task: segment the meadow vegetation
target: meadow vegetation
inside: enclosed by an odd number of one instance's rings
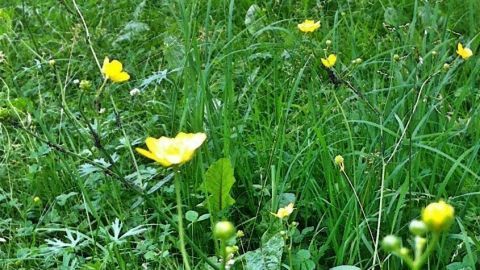
[[[355,270],[360,269],[479,269],[480,231],[480,33],[479,0],[400,0],[396,1],[340,0],[268,0],[264,1],[204,0],[111,0],[1,0],[0,5],[0,269],[223,269]]]

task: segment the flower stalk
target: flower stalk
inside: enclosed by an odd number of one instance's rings
[[[180,244],[180,250],[184,264],[184,266],[186,270],[190,270],[191,268],[190,267],[188,253],[186,252],[185,243],[185,235],[183,221],[182,201],[181,188],[181,179],[180,172],[176,170],[174,173],[174,181],[176,197],[177,208],[178,222],[178,229]]]

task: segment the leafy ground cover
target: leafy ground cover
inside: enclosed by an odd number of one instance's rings
[[[480,164],[479,17],[480,3],[476,0],[424,1],[311,0],[295,1],[172,1],[126,0],[105,1],[3,0],[0,5],[0,269],[260,269],[407,269],[409,265],[404,255],[414,256],[415,244],[422,242],[408,231],[411,220],[438,221],[439,214],[421,216],[423,208],[442,199],[456,210],[441,232],[416,235],[428,241],[424,269],[478,269],[480,226]],[[189,140],[172,140],[153,150],[167,149],[176,158],[181,151],[181,166],[154,161],[134,150],[152,148],[144,143],[147,137],[174,137],[181,132],[206,134],[198,149],[188,148]],[[381,239],[392,234],[403,240],[404,256],[394,245],[382,250]],[[228,220],[235,225],[235,230],[218,233],[215,223]],[[308,19],[318,24],[305,28],[297,26]],[[114,63],[106,68],[104,58]],[[459,44],[473,52],[459,50]]]

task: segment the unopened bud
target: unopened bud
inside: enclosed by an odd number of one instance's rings
[[[409,252],[409,249],[404,247],[400,248],[400,252],[399,250],[400,255],[405,256],[407,256]]]
[[[235,233],[235,229],[233,224],[231,222],[227,221],[221,221],[216,223],[213,231],[214,237],[221,240],[227,240],[232,237]]]
[[[344,159],[341,155],[337,155],[334,159],[335,164],[339,166],[341,171],[344,171]]]
[[[88,80],[81,80],[79,84],[80,89],[84,90],[85,91],[90,89],[91,87],[91,82]]]
[[[138,88],[134,88],[130,91],[130,95],[132,96],[136,96],[136,95],[140,94],[140,90]]]
[[[411,233],[417,236],[421,236],[427,233],[428,229],[425,223],[421,221],[417,220],[412,220],[409,225],[409,229]]]
[[[238,230],[236,236],[239,238],[241,238],[245,236],[244,232],[242,230]]]
[[[390,252],[399,250],[401,247],[400,239],[397,236],[393,235],[388,235],[382,239],[382,246],[386,251]]]
[[[236,246],[227,246],[225,250],[227,254],[227,256],[228,256],[235,253],[239,250],[238,246],[234,245]]]

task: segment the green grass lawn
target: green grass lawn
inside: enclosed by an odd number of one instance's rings
[[[285,269],[304,270],[409,269],[405,254],[413,259],[417,241],[409,230],[410,221],[422,218],[422,208],[442,199],[456,209],[451,226],[438,233],[429,226],[424,264],[412,269],[479,269],[480,241],[480,2],[476,0],[355,0],[267,0],[263,1],[203,0],[104,0],[1,0],[0,5],[0,269],[251,269],[256,270]],[[164,166],[139,154],[134,148],[146,149],[145,138],[174,137],[180,132],[207,134],[204,143],[180,166]],[[120,83],[102,73],[105,56],[120,61],[130,78]],[[223,237],[213,233],[216,222],[229,220],[240,233]],[[393,233],[409,251],[382,249],[382,238]],[[321,23],[319,28],[307,34],[296,26],[308,19]],[[456,52],[459,42],[474,52],[467,60]],[[335,65],[329,69],[321,63],[330,53],[338,56]],[[272,215],[292,202],[295,208],[283,218]],[[181,141],[172,140],[174,153]]]

